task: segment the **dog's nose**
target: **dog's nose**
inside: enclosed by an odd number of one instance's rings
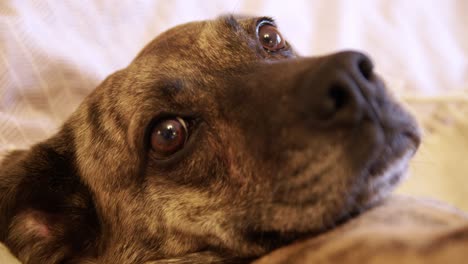
[[[358,52],[348,51],[334,54],[323,58],[319,63],[315,63],[303,80],[301,97],[306,100],[310,114],[312,114],[314,123],[323,124],[331,124],[354,123],[361,118],[365,110],[371,107],[367,102],[368,98],[377,87],[373,77],[373,65],[370,59],[365,55]]]

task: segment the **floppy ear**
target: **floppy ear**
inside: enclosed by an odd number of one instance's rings
[[[74,252],[88,252],[97,235],[99,223],[89,190],[80,180],[75,164],[74,150],[72,134],[65,128],[56,136],[25,151],[16,151],[7,156],[0,165],[0,241],[4,242],[19,259],[26,263],[56,263],[74,258]]]

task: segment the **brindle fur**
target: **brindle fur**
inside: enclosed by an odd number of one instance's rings
[[[388,194],[406,169],[407,162],[417,148],[419,138],[415,120],[387,94],[381,81],[368,69],[367,80],[355,80],[362,86],[351,95],[357,103],[357,109],[346,109],[330,123],[316,110],[324,100],[323,89],[315,89],[334,78],[329,69],[345,67],[337,57],[352,56],[348,53],[311,58],[298,57],[290,46],[276,54],[264,51],[255,36],[256,24],[259,18],[224,16],[216,20],[190,23],[176,27],[162,34],[144,48],[128,67],[111,75],[89,95],[55,135],[27,150],[13,152],[4,160],[0,170],[0,227],[0,238],[23,263],[175,263],[242,263],[266,253],[297,238],[321,232],[375,204]],[[157,116],[170,114],[194,119],[192,133],[185,148],[167,160],[158,160],[148,145],[149,129]]]

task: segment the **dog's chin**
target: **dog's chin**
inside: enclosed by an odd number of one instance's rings
[[[269,213],[260,226],[264,227],[250,233],[250,237],[260,243],[268,243],[267,247],[274,247],[289,243],[295,240],[321,233],[326,231],[357,216],[367,210],[377,205],[390,195],[391,191],[399,184],[406,174],[409,161],[415,152],[415,148],[409,148],[402,154],[393,158],[382,156],[372,162],[367,168],[362,170],[361,175],[357,175],[353,183],[346,189],[339,193],[325,192],[321,198],[322,202],[304,203],[286,203],[284,202],[276,204],[270,208]]]
[[[404,180],[407,174],[408,165],[410,160],[415,153],[415,149],[408,149],[399,157],[394,159],[389,162],[386,162],[384,168],[377,169],[377,173],[375,169],[377,165],[383,163],[379,161],[371,166],[369,170],[366,171],[367,175],[367,182],[363,190],[357,191],[356,198],[356,204],[363,208],[356,208],[361,211],[374,206],[389,196],[392,191]]]

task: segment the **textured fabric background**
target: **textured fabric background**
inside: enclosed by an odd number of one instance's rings
[[[426,129],[425,141],[413,164],[411,178],[399,191],[436,197],[468,210],[468,131],[466,106],[468,97],[465,91],[468,86],[468,1],[388,0],[266,1],[200,1],[82,0],[78,1],[30,0],[26,1],[2,0],[0,4],[0,156],[9,149],[26,147],[51,135],[92,89],[111,72],[126,66],[140,49],[157,34],[176,24],[199,19],[213,18],[221,14],[231,12],[274,16],[277,20],[281,30],[303,55],[315,55],[348,48],[364,50],[374,58],[378,71],[386,78],[391,89],[407,102],[420,118]]]

